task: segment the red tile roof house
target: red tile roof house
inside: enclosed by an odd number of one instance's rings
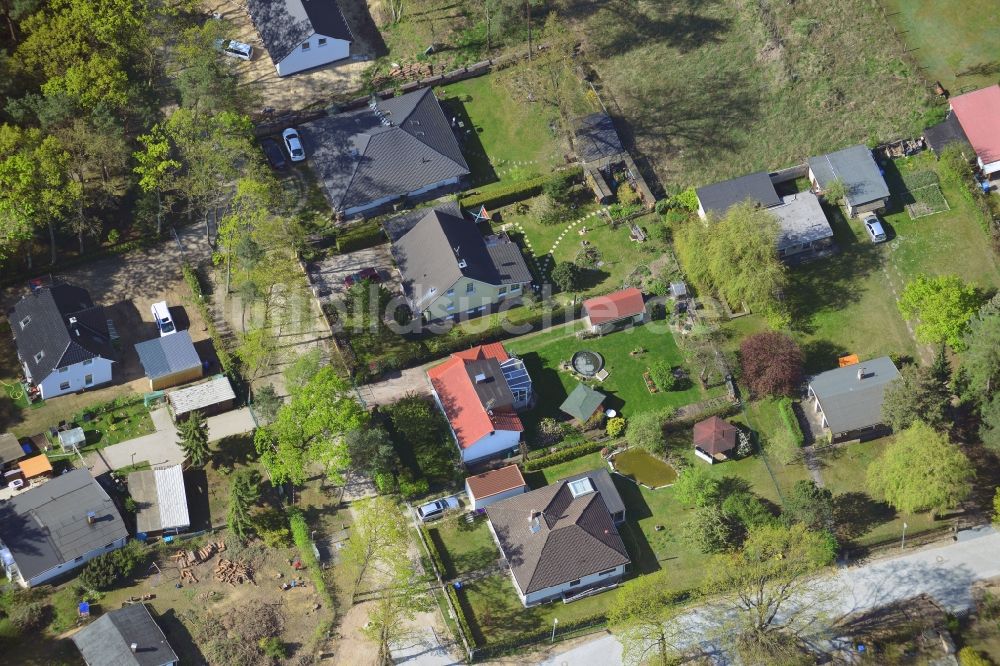
[[[588,328],[591,332],[604,334],[626,325],[643,323],[647,317],[642,292],[638,289],[633,287],[607,295],[588,299],[583,302],[584,320]]]
[[[445,362],[427,371],[435,400],[447,418],[453,436],[459,448],[463,464],[486,461],[517,448],[524,428],[516,410],[528,407],[532,398],[532,383],[522,361],[516,357],[509,355],[500,343],[492,343],[455,353]]]
[[[524,493],[527,489],[527,485],[517,465],[513,464],[498,469],[487,471],[465,479],[465,486],[472,510],[478,510],[512,496]]]
[[[1000,178],[1000,83],[955,97],[950,100],[951,107],[977,156],[978,165],[990,179]]]

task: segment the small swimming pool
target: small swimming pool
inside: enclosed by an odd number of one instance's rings
[[[585,350],[581,350],[574,354],[571,361],[573,367],[576,372],[586,377],[591,377],[597,374],[604,366],[604,360],[601,354],[593,351]]]
[[[630,449],[614,455],[611,460],[613,468],[620,474],[650,488],[657,488],[671,484],[677,479],[677,474],[673,467],[663,460],[654,456],[642,449]]]

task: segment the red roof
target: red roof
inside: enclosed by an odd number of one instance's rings
[[[644,312],[645,308],[642,294],[640,290],[634,287],[607,295],[588,299],[583,302],[584,310],[589,318],[592,325],[607,323],[634,316]]]
[[[984,165],[1000,161],[1000,85],[995,85],[958,96],[951,99],[951,106],[972,146]]]
[[[513,464],[505,467],[469,477],[465,480],[470,492],[475,499],[480,499],[498,494],[515,488],[519,488],[527,485],[517,465]]]
[[[522,432],[524,428],[516,412],[508,409],[494,409],[491,416],[481,402],[472,379],[465,367],[465,362],[493,358],[500,362],[507,360],[508,356],[501,343],[494,343],[455,353],[445,362],[426,372],[436,392],[461,448],[466,449],[494,431],[500,430]]]
[[[725,453],[735,448],[738,430],[732,425],[718,417],[714,416],[696,424],[694,428],[694,445],[711,454]]]

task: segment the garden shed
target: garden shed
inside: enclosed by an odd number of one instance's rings
[[[514,464],[497,469],[488,471],[465,479],[465,486],[472,510],[478,510],[512,496],[523,493],[527,490],[527,485],[518,466]]]
[[[135,344],[135,348],[149,381],[149,390],[154,391],[195,381],[203,376],[203,365],[188,331],[180,331],[173,334]]]
[[[580,423],[586,423],[602,406],[606,396],[602,393],[580,382],[560,406],[560,411],[567,414]]]
[[[168,401],[175,421],[179,422],[187,419],[193,411],[197,411],[207,417],[231,410],[235,402],[235,394],[229,379],[224,375],[219,375],[209,380],[189,387],[176,390],[168,394]]]
[[[735,426],[716,416],[713,416],[695,424],[693,437],[696,456],[711,463],[728,459],[728,454],[736,448],[739,432]]]

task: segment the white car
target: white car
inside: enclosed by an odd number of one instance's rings
[[[459,508],[459,501],[454,497],[448,497],[430,502],[417,508],[417,514],[422,522],[427,522],[441,517],[446,510],[455,509]]]
[[[873,243],[878,243],[883,242],[888,239],[881,222],[875,214],[868,214],[863,220],[866,230]]]
[[[234,40],[217,39],[214,46],[225,55],[247,61],[251,61],[253,54],[253,49],[250,45]]]
[[[177,332],[166,302],[162,301],[152,304],[151,309],[152,313],[161,337]]]
[[[294,128],[287,128],[282,133],[283,141],[292,161],[297,162],[305,160],[306,156],[301,141],[300,136]]]

